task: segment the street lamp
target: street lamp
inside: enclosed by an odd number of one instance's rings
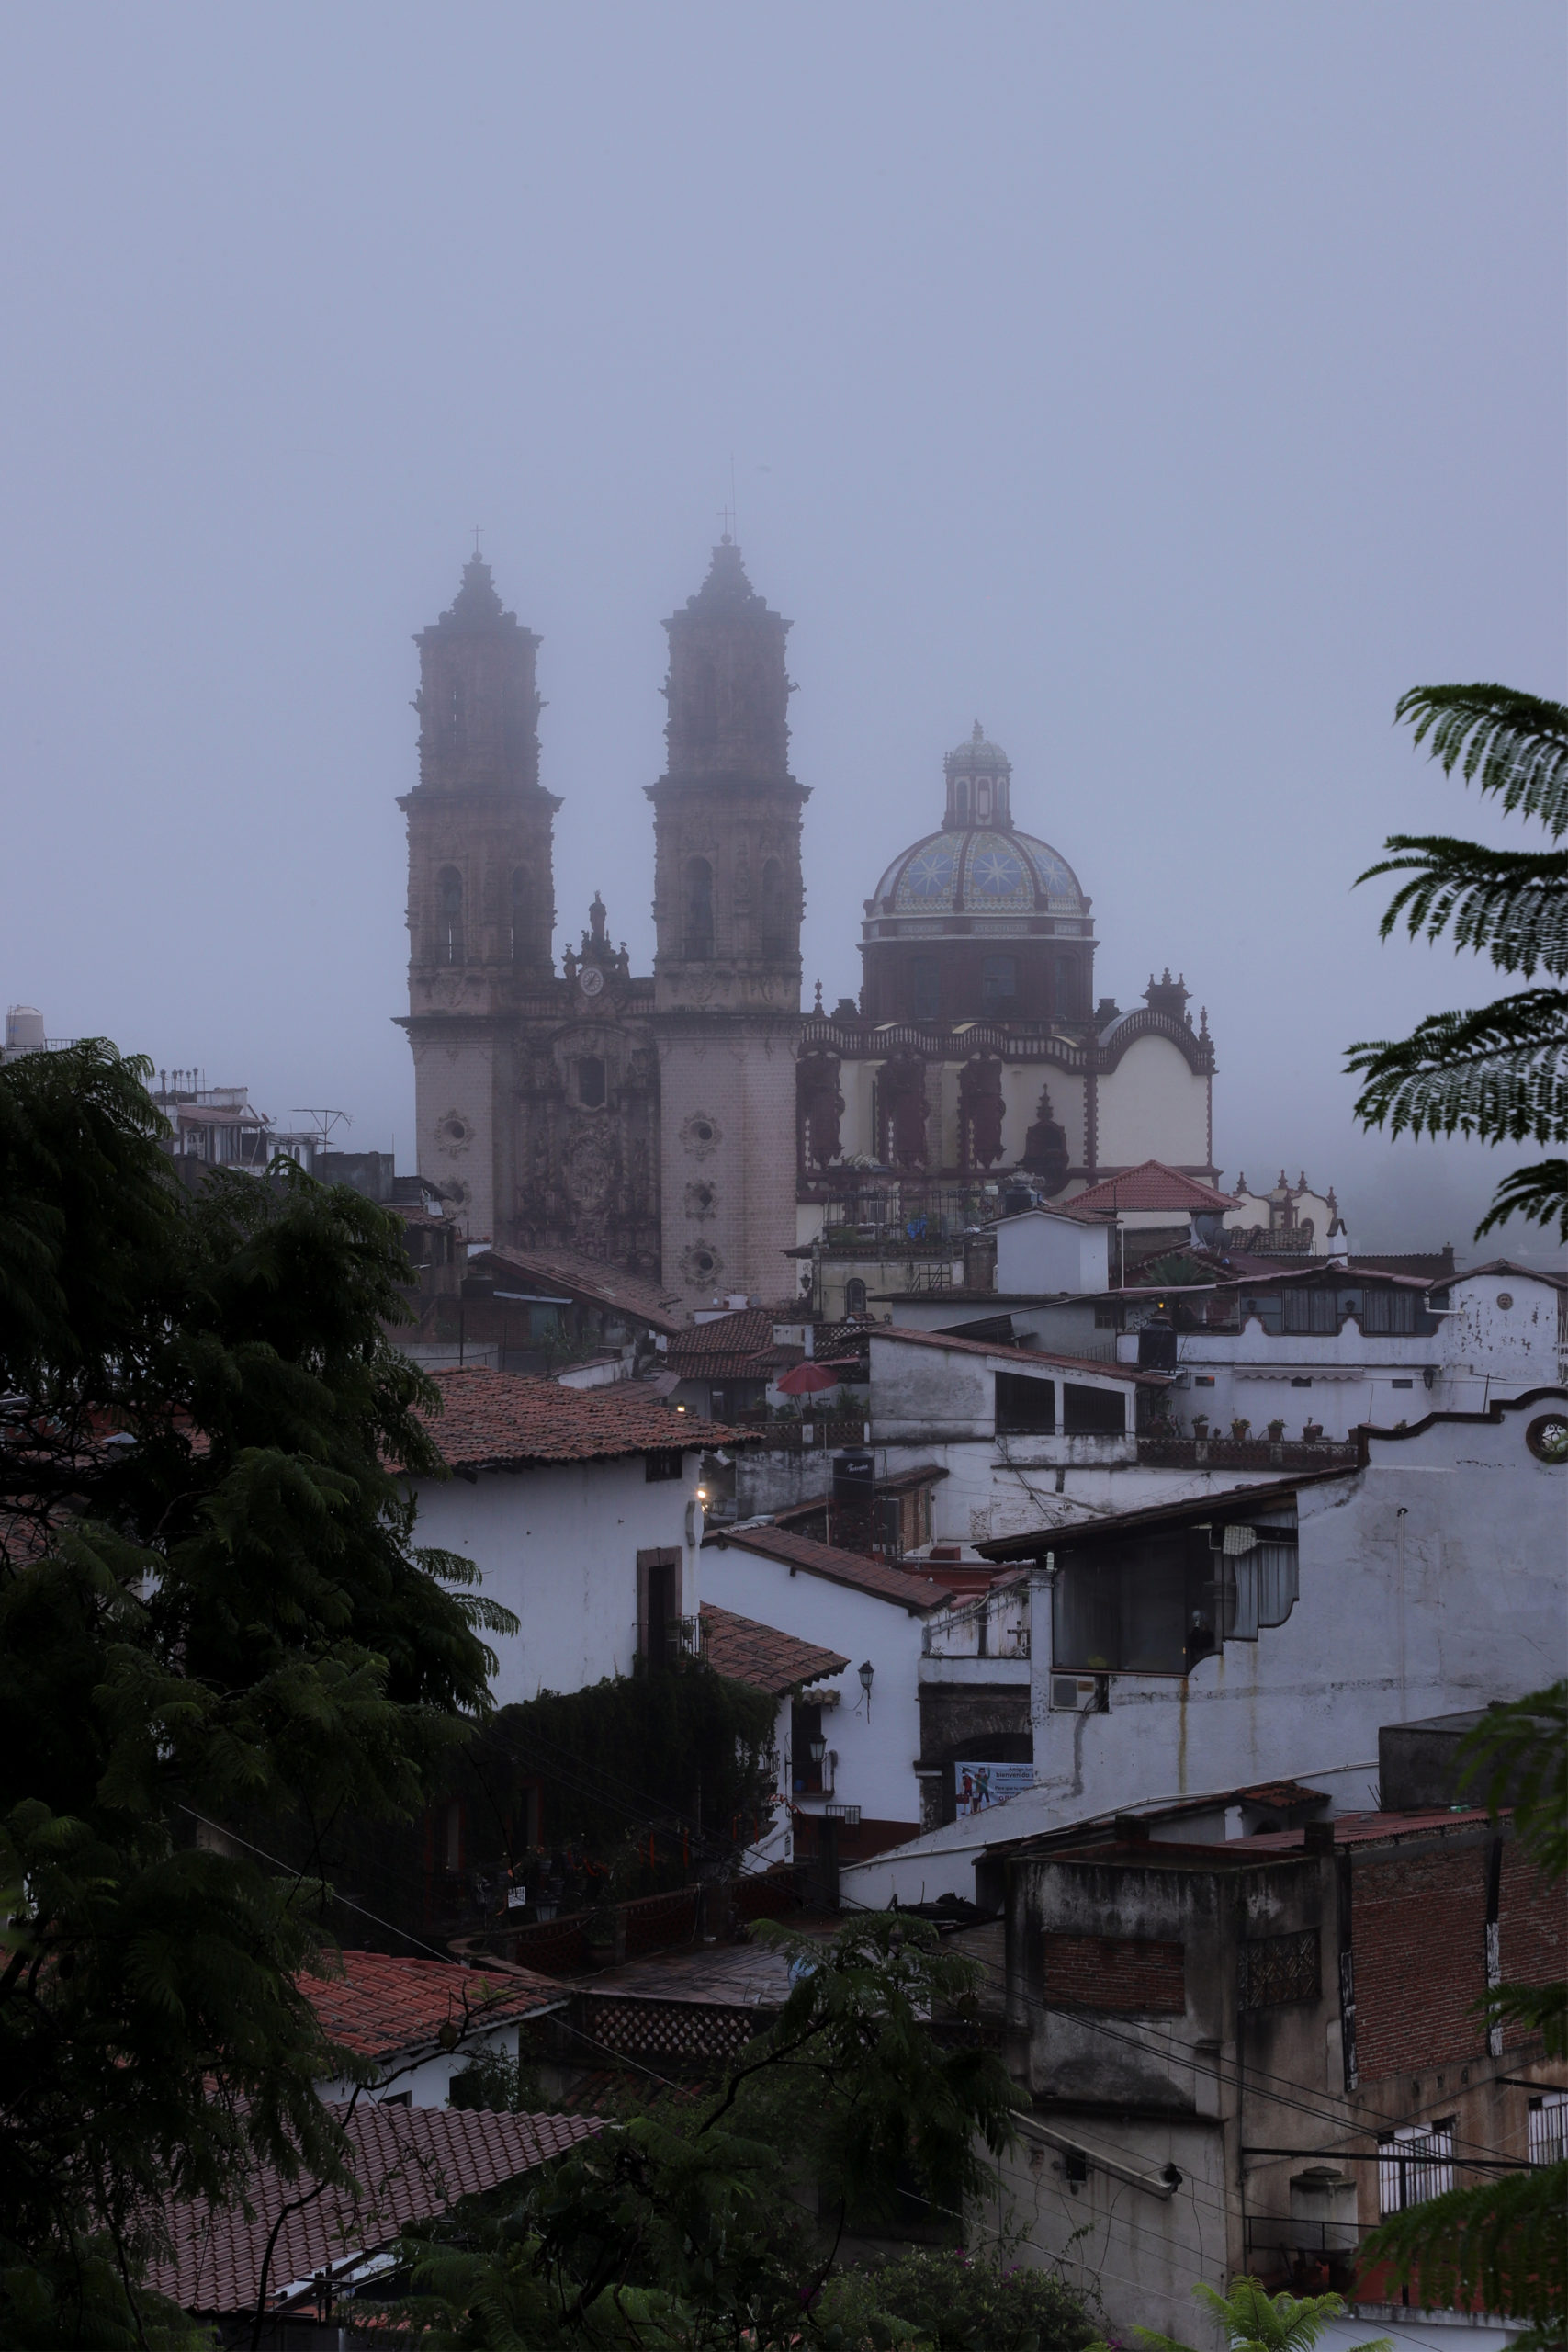
[[[867,1720],[869,1724],[871,1711],[871,1697],[874,1668],[868,1659],[861,1664],[858,1671],[860,1683],[866,1701]]]

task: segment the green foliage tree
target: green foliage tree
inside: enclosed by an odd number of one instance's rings
[[[233,2196],[255,2157],[333,2176],[341,2148],[311,2082],[334,2070],[295,1974],[318,1964],[320,1890],[197,1832],[246,1810],[407,1812],[488,1695],[483,1628],[511,1623],[471,1591],[468,1564],[414,1548],[412,1508],[395,1464],[434,1475],[440,1465],[414,1409],[434,1401],[420,1376],[383,1336],[411,1274],[395,1219],[345,1188],[322,1188],[294,1170],[181,1186],[144,1084],[150,1069],[98,1040],[0,1069],[0,1898],[7,1918],[0,1969],[0,2344],[86,2346],[140,2340],[153,2307],[136,2284],[172,2199]]]
[[[1560,2346],[1568,2335],[1568,2161],[1456,2188],[1389,2218],[1367,2239],[1360,2252],[1363,2268],[1389,2265],[1395,2279],[1433,2305],[1483,2309],[1525,2322],[1521,2346]],[[1466,1740],[1465,1773],[1495,1812],[1511,1801],[1516,1835],[1549,1885],[1560,1885],[1568,1872],[1568,1680],[1493,1711]],[[1568,2056],[1568,1983],[1503,1984],[1490,1989],[1482,2005],[1484,2020],[1535,2038],[1546,2057]]]
[[[1226,2295],[1201,2282],[1193,2288],[1193,2294],[1223,2329],[1230,2352],[1308,2352],[1330,2321],[1344,2315],[1347,2306],[1337,2293],[1298,2299],[1286,2292],[1270,2294],[1257,2278],[1243,2276],[1235,2280]],[[1179,2341],[1140,2327],[1134,2331],[1142,2342],[1162,2352],[1189,2352]],[[1392,2352],[1391,2338],[1373,2338],[1356,2347],[1354,2352]],[[1099,2344],[1090,2352],[1105,2352]]]
[[[1558,983],[1525,987],[1475,1010],[1431,1014],[1403,1041],[1364,1041],[1350,1046],[1348,1069],[1364,1080],[1355,1114],[1365,1125],[1419,1135],[1474,1135],[1491,1142],[1568,1142],[1568,852],[1556,847],[1540,854],[1499,850],[1453,837],[1399,835],[1385,841],[1390,855],[1358,878],[1404,874],[1380,925],[1385,938],[1404,921],[1411,936],[1452,934],[1454,947],[1485,955],[1501,972]],[[1505,810],[1539,820],[1554,845],[1568,832],[1568,708],[1496,684],[1416,687],[1401,697],[1395,716],[1412,721],[1417,744],[1430,737],[1432,757],[1498,798]],[[1568,1237],[1568,1158],[1551,1157],[1516,1170],[1500,1183],[1477,1238],[1517,1214]]]
[[[931,2017],[972,2007],[981,1968],[943,1950],[927,1923],[867,1914],[847,1923],[829,1944],[777,1928],[758,1929],[791,1958],[794,1986],[775,2022],[732,2064],[718,2093],[700,2101],[665,2100],[592,2142],[503,2214],[444,2222],[407,2248],[417,2292],[403,2308],[402,2326],[411,2339],[476,2352],[563,2342],[708,2346],[809,2342],[851,2346],[847,2319],[818,2304],[847,2224],[892,2218],[908,2198],[957,2233],[964,2210],[994,2187],[993,2159],[1010,2143],[1015,2093],[998,2060],[963,2042],[951,2047],[931,2030]],[[1076,2352],[1091,2331],[1060,2288],[1066,2352]]]

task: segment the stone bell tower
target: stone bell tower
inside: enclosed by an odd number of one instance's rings
[[[795,1065],[800,1028],[801,814],[808,792],[789,775],[785,641],[789,626],[749,584],[739,548],[725,536],[701,590],[670,621],[666,774],[647,790],[655,808],[655,1020],[660,1057],[662,1276],[695,1307],[742,1292],[772,1302],[793,1290],[792,1263],[780,1254],[795,1242]]]
[[[500,1237],[515,1188],[511,1159],[513,1038],[519,1007],[553,979],[553,816],[560,802],[540,786],[536,660],[539,639],[502,606],[487,563],[476,553],[466,564],[458,594],[435,624],[420,632],[419,783],[400,803],[407,817],[409,858],[410,1005],[406,1023],[415,1060],[418,1168],[447,1193],[471,1237]]]

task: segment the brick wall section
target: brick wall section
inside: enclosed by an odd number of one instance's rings
[[[1183,1945],[1176,1941],[1047,1933],[1043,1939],[1044,1997],[1046,2004],[1128,2014],[1180,2015],[1186,2007]]]
[[[1568,1974],[1568,1887],[1549,1887],[1518,1846],[1511,1842],[1504,1849],[1501,1884],[1501,1967],[1503,1981],[1542,1986],[1560,1982]],[[1522,2029],[1509,2028],[1505,2035],[1506,2047],[1514,2048],[1532,2038]]]
[[[1359,2066],[1363,2082],[1401,2071],[1416,2073],[1484,2054],[1484,2032],[1472,2010],[1484,1990],[1487,1845],[1477,1841],[1450,1854],[1427,1848],[1356,1864],[1353,1874],[1352,1921]]]

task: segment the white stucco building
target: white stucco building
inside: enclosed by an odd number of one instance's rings
[[[542,1689],[567,1693],[630,1669],[639,1652],[663,1656],[695,1640],[703,1513],[694,1427],[635,1382],[583,1391],[526,1375],[468,1368],[434,1374],[445,1407],[430,1426],[452,1476],[415,1481],[418,1543],[470,1558],[480,1571],[482,1595],[513,1611],[521,1623],[515,1634],[486,1634],[498,1660],[491,1688],[500,1705],[531,1701]],[[715,1442],[716,1424],[703,1423],[703,1441]]]
[[[921,1573],[807,1539],[765,1522],[725,1529],[710,1536],[702,1550],[705,1597],[755,1623],[828,1648],[851,1662],[845,1672],[815,1681],[792,1709],[786,1752],[781,1725],[781,1786],[798,1815],[818,1815],[830,1806],[859,1808],[859,1820],[844,1822],[840,1849],[845,1855],[902,1841],[922,1819],[917,1762],[922,1751],[919,1681],[924,1624],[951,1603],[947,1589]],[[808,1755],[809,1741],[819,1735],[826,1749],[819,1765]]]
[[[1033,1561],[1031,1677],[1034,1786],[992,1818],[987,1838],[1024,1836],[1162,1802],[1284,1780],[1313,1782],[1344,1809],[1364,1809],[1378,1772],[1378,1729],[1517,1697],[1560,1675],[1568,1637],[1568,1393],[1561,1385],[1495,1402],[1482,1414],[1434,1413],[1404,1430],[1363,1431],[1361,1467],[1310,1475],[986,1547],[993,1558]],[[960,1822],[853,1868],[845,1891],[868,1905],[971,1889],[982,1842]]]

